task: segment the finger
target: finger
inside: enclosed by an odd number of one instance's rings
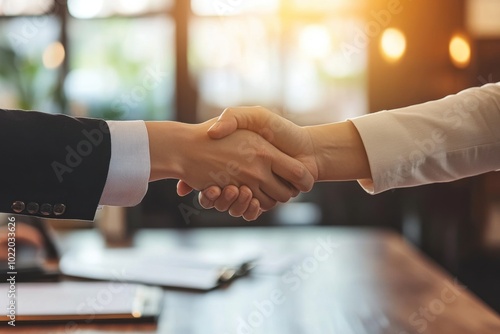
[[[241,217],[247,210],[251,201],[253,195],[251,189],[246,186],[241,186],[239,190],[239,195],[236,201],[230,206],[229,210],[229,214],[234,217]]]
[[[265,180],[267,182],[262,182],[259,187],[262,192],[275,201],[283,203],[288,202],[292,197],[293,193],[291,188],[289,184],[281,179],[277,175],[272,174],[272,179]],[[258,198],[261,202],[261,206],[266,210],[270,209],[266,207],[266,201],[263,202],[260,196],[256,193],[254,193],[254,197]]]
[[[307,192],[311,190],[313,186],[315,181],[313,176],[305,166],[299,161],[292,158],[281,152],[277,152],[272,158],[272,171],[277,175],[291,184],[295,188],[303,192]]]
[[[220,196],[222,192],[221,188],[217,186],[212,186],[200,191],[200,192],[198,196],[198,200],[201,206],[206,209],[209,209],[214,207],[214,203]]]
[[[216,139],[223,138],[232,133],[237,129],[247,129],[254,132],[259,133],[260,129],[264,128],[268,121],[268,117],[273,114],[261,107],[239,107],[235,108],[229,108],[225,109],[218,119],[216,123],[211,126],[208,130],[208,134],[211,138]]]
[[[270,163],[271,174],[264,174],[264,178],[265,182],[261,182],[260,186],[263,192],[275,200],[283,203],[289,201],[297,192],[294,188],[301,189],[299,188],[306,189],[313,186],[314,180],[303,164],[280,151],[276,148],[268,145],[261,151],[263,159],[269,159]],[[300,169],[301,174],[298,176],[296,171],[297,167],[303,167],[304,170]],[[312,178],[307,180],[307,173]],[[298,181],[299,178],[303,180]],[[305,183],[312,183],[310,185]],[[254,197],[260,198],[254,195]]]
[[[296,188],[291,184],[287,181],[282,178],[278,175],[275,176],[282,182],[287,185],[290,191],[291,197],[294,198],[298,196],[301,192],[301,191]]]
[[[278,200],[274,199],[276,198],[271,196],[262,189],[258,188],[259,189],[252,189],[253,195],[259,202],[260,204],[260,208],[265,211],[266,211],[270,210],[276,206],[278,202]]]
[[[177,194],[180,196],[185,196],[192,192],[193,190],[193,188],[188,185],[188,184],[181,180],[179,180],[177,184]]]
[[[228,185],[222,190],[222,194],[219,198],[215,200],[214,206],[218,211],[223,212],[228,211],[229,207],[236,201],[239,195],[239,188],[233,185]]]
[[[256,198],[252,198],[249,204],[248,209],[244,212],[243,217],[246,221],[252,221],[257,219],[260,215],[261,210],[260,209],[260,203]]]

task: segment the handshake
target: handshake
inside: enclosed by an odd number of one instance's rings
[[[150,181],[167,178],[178,179],[177,193],[182,196],[189,194],[193,190],[200,190],[199,197],[200,204],[205,208],[215,208],[220,211],[228,211],[230,215],[254,221],[263,212],[271,209],[279,202],[286,202],[300,193],[310,191],[315,182],[331,180],[346,180],[370,178],[370,169],[362,141],[354,125],[348,121],[316,126],[302,127],[262,107],[239,107],[226,109],[219,117],[200,124],[188,124],[173,122],[147,122],[150,145],[151,171]]]

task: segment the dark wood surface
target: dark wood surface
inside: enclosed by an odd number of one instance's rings
[[[354,334],[390,333],[399,334],[434,333],[469,333],[500,334],[500,317],[463,286],[393,232],[362,229],[312,227],[304,228],[205,229],[186,231],[145,231],[136,236],[135,245],[148,248],[151,252],[178,247],[224,249],[228,252],[244,248],[258,248],[273,254],[302,253],[302,258],[277,275],[252,275],[235,281],[229,287],[205,293],[178,291],[166,291],[164,308],[158,324],[126,325],[80,325],[73,327],[60,326],[19,328],[7,332],[3,327],[0,332],[45,333],[173,333],[179,334],[288,333],[323,334],[327,333]],[[103,241],[93,232],[86,231],[62,238],[64,247],[103,247]]]

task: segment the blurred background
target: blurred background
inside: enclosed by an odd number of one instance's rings
[[[496,0],[369,0],[35,0],[0,0],[0,107],[6,108],[34,109],[46,112],[113,119],[175,120],[194,123],[216,116],[226,107],[240,105],[263,105],[302,125],[339,121],[369,113],[437,99],[465,88],[500,81],[500,1]],[[500,175],[492,173],[451,183],[390,191],[376,196],[367,195],[355,182],[317,184],[314,190],[265,214],[256,222],[249,223],[214,211],[201,211],[194,194],[178,199],[174,181],[163,181],[152,184],[143,203],[135,208],[102,212],[100,220],[120,221],[120,226],[103,231],[113,240],[126,238],[141,228],[185,228],[233,226],[290,226],[319,225],[367,226],[395,230],[444,267],[496,310],[500,309]],[[92,224],[54,223],[56,229],[94,228]]]

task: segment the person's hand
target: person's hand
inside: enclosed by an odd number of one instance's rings
[[[308,128],[299,126],[290,121],[263,107],[255,106],[257,107],[237,107],[225,109],[214,124],[208,129],[208,135],[214,139],[220,139],[229,135],[238,129],[245,129],[257,133],[280,150],[290,156],[302,162],[313,176],[314,180],[318,180],[318,164],[316,159],[314,143]],[[301,191],[309,191],[309,189]]]
[[[224,138],[238,129],[247,129],[259,134],[282,151],[302,162],[313,176],[315,181],[318,179],[318,167],[313,143],[308,128],[298,126],[282,117],[262,107],[240,107],[236,108],[229,108],[224,111],[213,126],[208,131],[209,136],[215,139]],[[229,210],[230,214],[237,217],[242,216],[249,221],[256,216],[248,214],[243,204],[248,195],[247,190],[239,189],[233,187],[223,190],[217,187],[210,187],[200,192],[199,197],[200,204],[206,209],[214,207],[220,211]],[[180,194],[190,191],[189,187],[181,180],[178,185],[178,190]],[[302,189],[303,192],[311,189]]]
[[[245,185],[249,188],[252,194],[258,201],[262,210],[268,210],[276,205],[276,201],[285,202],[298,194],[298,189],[310,189],[314,182],[313,177],[302,163],[288,156],[276,148],[254,132],[244,130],[238,131],[231,135],[219,140],[211,140],[206,132],[214,122],[214,120],[197,125],[176,123],[175,126],[165,127],[166,122],[151,122],[147,123],[150,140],[150,148],[152,167],[151,180],[166,178],[165,176],[183,180],[185,187],[179,186],[180,194],[186,194],[185,188],[201,190],[213,186],[223,188],[231,184],[237,187]],[[255,203],[250,196],[250,200],[242,201],[241,206],[249,207],[251,203]]]
[[[246,186],[237,187],[233,185],[229,185],[222,189],[216,185],[203,190],[198,194],[200,205],[206,209],[216,208],[218,211],[223,212],[228,211],[229,214],[234,217],[241,217],[248,221],[256,220],[264,211],[260,208],[260,203],[258,199],[252,197],[253,195],[251,190]],[[181,181],[179,184],[183,184]]]

